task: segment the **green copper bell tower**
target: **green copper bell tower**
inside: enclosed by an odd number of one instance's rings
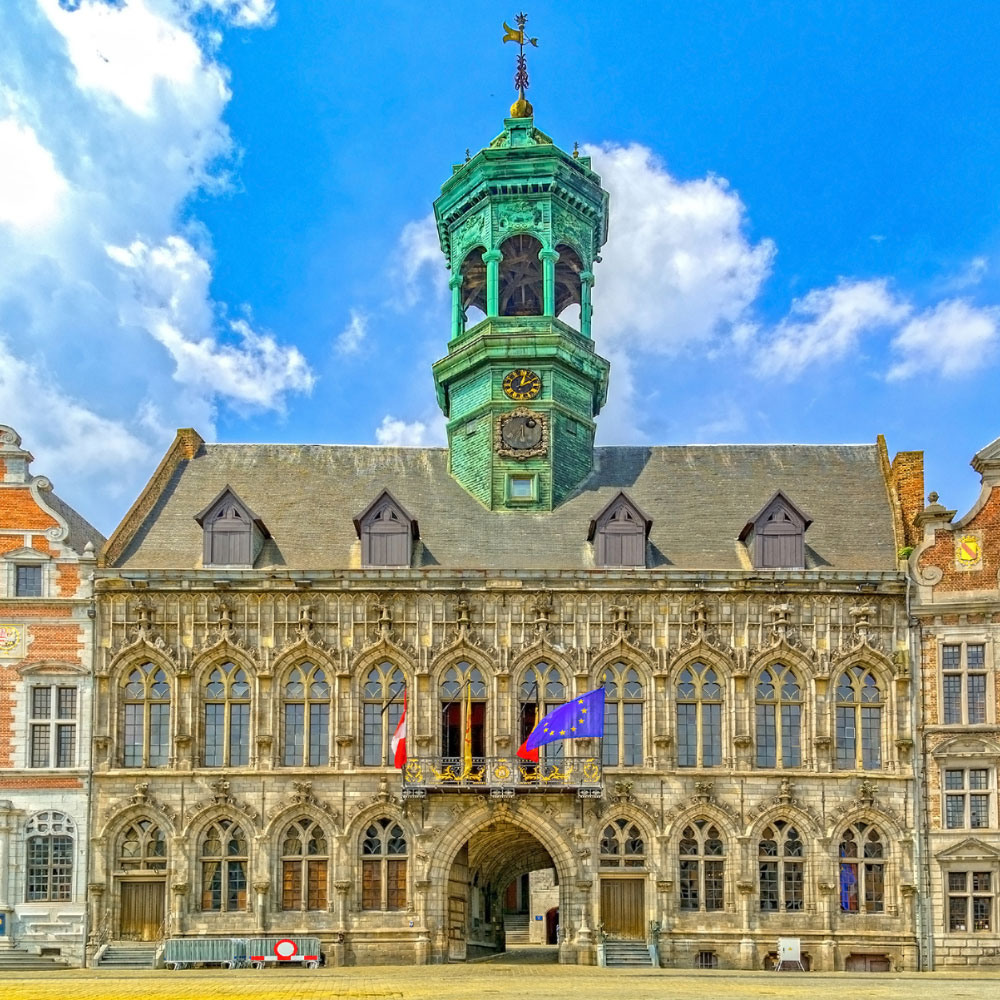
[[[524,60],[524,25],[519,15],[517,31],[508,28],[505,39],[521,43],[516,81],[520,94],[501,133],[489,146],[455,167],[434,207],[440,241],[451,272],[452,316],[448,355],[433,365],[437,398],[447,419],[451,472],[458,482],[485,505],[496,511],[551,511],[589,475],[593,462],[594,419],[606,401],[609,363],[595,353],[591,336],[591,293],[594,264],[607,237],[608,197],[587,157],[565,153],[534,125],[532,107],[523,94],[528,81]]]

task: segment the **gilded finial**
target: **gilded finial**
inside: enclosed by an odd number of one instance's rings
[[[579,143],[576,141],[574,141],[573,150],[573,155],[574,160],[579,158]]]
[[[503,24],[504,34],[501,42],[516,42],[519,46],[514,83],[519,95],[517,100],[513,103],[510,109],[510,118],[527,118],[533,116],[533,108],[530,102],[526,99],[525,91],[529,86],[529,79],[524,51],[525,42],[536,47],[539,39],[525,36],[525,27],[528,17],[521,11],[515,18],[517,29],[511,28],[505,21]]]

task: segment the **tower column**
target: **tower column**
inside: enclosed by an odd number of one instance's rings
[[[580,273],[581,288],[580,333],[586,337],[591,338],[591,321],[592,315],[591,292],[594,281],[594,275],[592,271],[586,270]]]
[[[551,317],[555,315],[555,264],[559,257],[558,251],[550,248],[544,248],[537,254],[543,265],[543,315]]]
[[[499,249],[492,249],[482,254],[482,258],[487,267],[486,281],[487,295],[487,316],[494,317],[499,315],[499,264],[504,257]]]
[[[465,317],[462,305],[462,294],[463,276],[460,272],[452,275],[448,282],[452,293],[452,329],[451,334],[452,340],[464,333],[465,325]]]

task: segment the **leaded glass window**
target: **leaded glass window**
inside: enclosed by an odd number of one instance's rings
[[[841,673],[836,688],[836,768],[841,769],[879,769],[882,765],[882,726],[884,702],[883,693],[873,671],[861,665],[854,665]]]
[[[324,765],[329,762],[330,687],[325,670],[321,667],[308,662],[302,662],[293,667],[288,675],[283,689],[284,737],[282,762],[285,766]]]
[[[245,670],[231,662],[225,662],[212,668],[204,685],[204,765],[209,767],[232,766],[244,766],[249,763],[251,687]]]
[[[881,834],[876,828],[864,822],[857,822],[843,831],[839,845],[839,879],[840,909],[845,912],[883,913],[885,908],[885,852]]]
[[[941,652],[942,674],[943,724],[982,724],[987,722],[987,681],[985,657],[985,645],[981,643],[943,644]]]
[[[441,740],[442,754],[447,765],[460,765],[463,761],[467,733],[471,743],[471,754],[479,770],[483,766],[482,759],[485,755],[486,683],[480,669],[466,661],[460,661],[446,670],[440,683],[439,690],[441,718]]]
[[[618,818],[605,826],[600,843],[600,864],[601,868],[616,867],[644,867],[646,863],[646,851],[642,833],[636,825],[623,818]]]
[[[716,672],[712,667],[700,662],[696,662],[681,670],[676,687],[677,741],[678,767],[712,767],[722,764],[722,711],[723,691]]]
[[[540,719],[566,701],[566,687],[558,668],[546,662],[540,660],[526,671],[519,689],[519,743],[523,744]],[[540,760],[554,762],[562,759],[565,754],[565,745],[562,740],[539,747]]]
[[[399,824],[386,816],[375,821],[367,829],[361,843],[362,869],[362,910],[402,910],[406,908],[407,892],[407,845],[404,832]]]
[[[26,882],[26,901],[68,901],[72,899],[72,884],[75,828],[72,819],[61,812],[49,811],[34,815],[26,826],[27,877]]]
[[[707,819],[698,819],[684,828],[679,845],[679,876],[680,910],[720,911],[724,909],[724,867],[725,845],[720,832],[715,824]]]
[[[248,840],[241,827],[229,819],[222,819],[210,825],[203,838],[200,852],[202,880],[201,909],[205,911],[241,911],[247,909],[247,898]]]
[[[296,821],[287,828],[281,844],[282,885],[281,890],[281,910],[326,910],[328,905],[328,889],[329,849],[326,836],[319,824],[306,817]]]
[[[802,710],[803,699],[798,677],[793,669],[779,664],[772,664],[760,672],[755,691],[756,750],[756,765],[762,768],[786,768],[799,767],[802,763],[801,740]]]
[[[644,692],[642,681],[636,669],[622,662],[618,662],[604,671],[605,702],[604,733],[602,741],[603,766],[641,766],[644,762],[643,728]]]
[[[392,764],[391,739],[399,723],[404,707],[405,678],[401,669],[389,661],[385,661],[369,670],[365,678],[362,694],[362,727],[363,735],[362,764],[372,766],[386,766]]]
[[[801,837],[796,828],[783,820],[777,820],[762,831],[758,847],[758,868],[760,887],[759,904],[761,912],[792,911],[802,911],[804,907],[804,849]]]
[[[118,846],[118,869],[123,870],[164,870],[167,865],[167,843],[164,834],[154,821],[144,818],[132,822],[120,836]]]
[[[152,662],[147,661],[131,669],[125,677],[122,693],[122,732],[123,766],[128,767],[161,767],[167,765],[170,754],[170,716],[171,686],[163,668]]]

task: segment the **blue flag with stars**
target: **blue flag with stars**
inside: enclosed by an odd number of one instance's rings
[[[596,736],[602,738],[604,729],[605,690],[603,686],[596,690],[586,693],[555,709],[542,718],[535,726],[525,743],[525,747],[529,752],[545,744],[565,739]]]

